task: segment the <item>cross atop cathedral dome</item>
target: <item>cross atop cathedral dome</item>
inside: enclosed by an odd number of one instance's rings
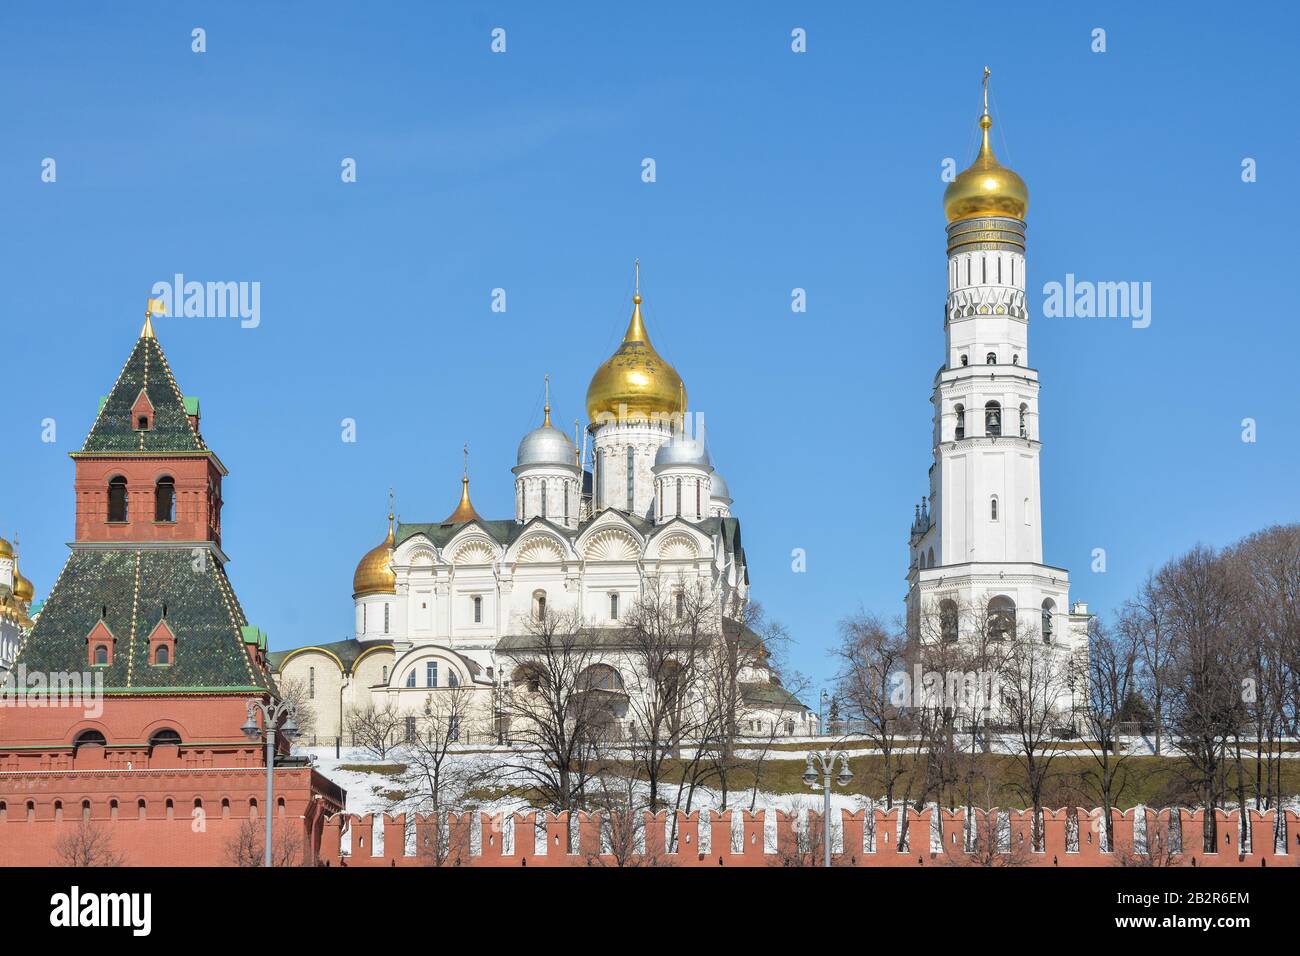
[[[575,446],[571,439],[560,430],[552,425],[550,413],[551,409],[549,401],[549,375],[546,382],[547,394],[542,425],[526,434],[518,446],[517,459],[517,467],[540,465],[576,466]]]
[[[1029,197],[1027,186],[1018,174],[998,162],[991,147],[989,131],[993,123],[989,114],[987,86],[989,71],[986,66],[984,76],[984,110],[978,123],[982,131],[982,143],[976,160],[947,186],[944,195],[944,210],[949,223],[987,216],[1024,220],[1028,209]]]

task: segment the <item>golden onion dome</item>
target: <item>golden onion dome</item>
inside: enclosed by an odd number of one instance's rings
[[[1030,198],[1026,185],[1018,174],[998,162],[991,147],[989,133],[992,123],[987,107],[979,122],[982,132],[982,144],[976,160],[947,186],[944,195],[944,212],[949,223],[967,219],[988,216],[1003,217],[1025,220]]]
[[[0,559],[5,558],[11,558],[15,555],[11,543],[2,537],[0,537]]]
[[[34,598],[34,584],[28,579],[22,575],[15,559],[13,592],[14,596],[19,602],[28,603]]]
[[[590,420],[596,423],[607,417],[635,419],[680,412],[685,406],[686,395],[683,381],[675,369],[656,352],[649,339],[641,313],[639,292],[633,298],[634,307],[631,319],[619,348],[594,374],[587,392],[587,407]]]
[[[396,594],[396,575],[392,567],[392,558],[394,546],[394,517],[391,511],[388,516],[389,524],[387,536],[383,542],[366,553],[358,563],[354,575],[354,598],[375,594]]]

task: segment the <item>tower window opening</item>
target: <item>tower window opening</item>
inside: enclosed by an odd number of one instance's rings
[[[630,512],[634,510],[634,484],[635,462],[635,450],[630,446],[627,450],[626,502],[627,510]]]
[[[994,640],[1002,640],[1014,633],[1016,625],[1016,609],[1014,601],[1004,595],[998,595],[991,600],[987,607],[987,613],[990,638]]]
[[[548,517],[547,483],[544,479],[541,484],[541,514],[543,518]]]
[[[481,596],[475,596],[473,599],[473,619],[474,623],[482,623],[482,616],[483,600]]]
[[[696,515],[697,519],[701,517],[702,503],[702,482],[697,479],[695,488],[696,492]]]
[[[965,410],[963,404],[957,404],[953,410],[956,418],[955,439],[960,440],[965,438]]]
[[[998,505],[998,497],[995,495],[990,498],[990,520],[995,522],[999,520]]]
[[[999,403],[995,401],[989,401],[985,407],[986,431],[986,436],[997,437],[1002,435],[1001,416],[1001,408]]]
[[[969,360],[968,355],[964,353],[960,355],[960,365],[964,367],[968,365]]]
[[[1012,355],[1012,366],[1019,366],[1019,357],[1018,353]]]
[[[956,602],[951,599],[944,599],[940,604],[940,629],[941,639],[946,642],[955,642],[958,637],[958,610]]]
[[[533,606],[534,616],[536,620],[541,621],[545,619],[546,615],[547,599],[544,591],[536,591],[533,596]]]
[[[171,523],[175,521],[175,482],[173,478],[164,476],[156,481],[155,492],[155,521]]]
[[[128,497],[128,489],[126,477],[116,476],[110,480],[108,490],[108,521],[124,523],[129,520]]]
[[[1053,635],[1053,614],[1055,607],[1053,602],[1049,599],[1045,599],[1042,603],[1041,612],[1041,626],[1042,636],[1044,643],[1051,643]]]
[[[1027,405],[1022,403],[1019,408],[1019,434],[1022,439],[1028,439]]]
[[[618,621],[619,615],[619,596],[616,592],[609,594],[609,612],[610,620]]]
[[[680,517],[682,513],[682,479],[678,478],[676,481],[676,508],[675,513],[677,517]]]
[[[997,356],[995,352],[988,352],[986,356],[986,365],[997,365]]]

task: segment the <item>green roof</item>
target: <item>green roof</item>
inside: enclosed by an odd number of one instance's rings
[[[273,671],[279,671],[288,656],[301,650],[321,650],[338,658],[342,663],[346,671],[350,672],[357,659],[366,651],[376,647],[392,647],[391,641],[384,639],[361,642],[354,639],[317,644],[269,652],[268,657]]]
[[[22,643],[14,664],[25,664],[29,672],[84,672],[88,666],[87,637],[101,620],[115,639],[112,664],[103,669],[105,690],[121,693],[212,690],[226,691],[275,690],[270,674],[252,664],[245,650],[242,630],[247,622],[220,563],[213,554],[196,563],[189,548],[123,548],[104,549],[74,548],[28,637]],[[167,625],[177,639],[174,663],[155,667],[148,662],[148,637],[165,615]]]
[[[183,396],[183,405],[188,416],[199,416],[200,412],[199,400],[197,396]]]
[[[741,695],[745,701],[754,704],[761,704],[807,709],[792,693],[780,684],[773,682],[740,683]]]
[[[99,411],[81,451],[85,453],[164,452],[203,452],[207,450],[203,440],[190,424],[186,401],[179,390],[157,339],[141,337],[136,343],[107,398],[102,400]],[[147,430],[136,430],[131,413],[143,389],[153,409],[153,427]]]

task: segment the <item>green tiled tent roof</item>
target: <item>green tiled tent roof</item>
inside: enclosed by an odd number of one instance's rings
[[[142,337],[137,342],[106,399],[101,400],[99,412],[81,451],[85,453],[140,452],[206,452],[206,445],[190,423],[187,402],[178,387],[156,337]],[[135,430],[131,412],[143,388],[153,408],[154,416],[153,427],[147,430]],[[198,408],[197,399],[190,399],[196,415]]]
[[[223,569],[213,555],[204,553],[200,562],[189,549],[118,548],[105,550],[74,549],[33,628],[21,646],[14,665],[25,664],[29,672],[85,672],[88,668],[87,637],[101,619],[115,638],[112,664],[103,669],[105,692],[128,693],[210,690],[240,692],[275,689],[269,674],[249,661],[240,630],[247,622]],[[165,604],[167,625],[176,637],[175,662],[166,666],[149,665],[148,637],[162,618]]]

